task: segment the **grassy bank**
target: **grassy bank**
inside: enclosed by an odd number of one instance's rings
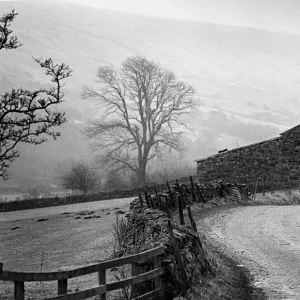
[[[198,285],[194,285],[188,292],[185,299],[192,300],[220,300],[224,299],[237,300],[248,300],[252,299],[259,300],[266,300],[261,290],[254,290],[251,284],[251,276],[247,269],[241,266],[238,266],[235,261],[234,261],[222,253],[221,249],[211,244],[207,243],[204,246],[208,254],[209,259],[215,272],[215,276],[204,277],[202,281]]]

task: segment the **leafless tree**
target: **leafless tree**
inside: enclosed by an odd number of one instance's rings
[[[73,190],[76,189],[80,190],[86,194],[87,193],[94,188],[99,184],[97,172],[90,167],[86,164],[82,162],[80,162],[73,166],[70,171],[66,172],[62,177],[62,184],[64,188],[71,189]]]
[[[45,59],[33,59],[46,71],[46,75],[50,77],[55,86],[47,89],[41,88],[33,91],[21,88],[15,89],[0,95],[0,176],[7,180],[8,176],[7,171],[13,161],[20,155],[16,148],[17,144],[21,142],[33,144],[37,145],[47,141],[47,136],[51,136],[55,139],[61,134],[52,128],[62,125],[66,121],[65,114],[57,111],[52,108],[63,101],[64,96],[62,89],[64,85],[62,81],[70,76],[72,72],[68,65],[63,64],[55,64],[51,58]],[[18,14],[14,10],[10,13],[4,14],[0,19],[0,50],[4,49],[9,50],[19,48],[21,44],[16,36],[12,36],[12,31],[10,28],[11,23]]]
[[[136,173],[139,187],[145,183],[146,169],[148,163],[168,148],[179,151],[181,138],[186,126],[182,121],[181,116],[190,112],[195,104],[194,96],[196,90],[190,85],[177,79],[174,73],[163,68],[158,63],[139,56],[127,58],[118,71],[112,65],[99,67],[97,75],[97,79],[100,86],[99,90],[85,86],[83,90],[83,98],[94,98],[99,100],[100,104],[105,110],[103,116],[99,119],[92,121],[86,129],[87,136],[95,142],[96,147],[100,147],[106,151],[102,161],[112,167],[126,168]]]

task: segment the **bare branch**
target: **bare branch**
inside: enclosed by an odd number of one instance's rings
[[[21,46],[23,45],[21,44],[16,36],[12,36],[12,32],[13,32],[10,28],[11,24],[14,20],[15,18],[18,14],[13,10],[9,13],[5,14],[1,17],[0,18],[0,50],[4,49],[7,50],[15,49]]]
[[[52,109],[52,107],[63,102],[64,95],[61,91],[63,85],[63,80],[71,76],[72,71],[66,64],[54,64],[51,58],[43,60],[41,59],[35,59],[46,71],[46,75],[50,77],[55,86],[49,89],[40,89],[31,91],[24,89],[14,89],[10,92],[7,92],[0,96],[0,177],[7,178],[7,170],[11,164],[19,155],[15,148],[19,142],[34,144],[36,145],[47,141],[46,136],[50,136],[55,139],[60,136],[60,132],[52,129],[61,125],[66,122],[65,114]]]
[[[100,85],[99,89],[84,87],[83,92],[83,99],[93,98],[99,100],[100,105],[105,111],[102,118],[90,123],[86,130],[86,135],[91,139],[94,146],[100,147],[108,153],[105,161],[114,163],[136,171],[140,184],[144,184],[147,163],[168,148],[180,151],[180,139],[182,135],[182,130],[185,126],[181,119],[183,115],[192,111],[195,105],[194,97],[195,91],[193,87],[186,83],[177,79],[174,73],[164,69],[157,63],[140,56],[135,56],[127,59],[117,71],[112,65],[98,68],[97,78]]]

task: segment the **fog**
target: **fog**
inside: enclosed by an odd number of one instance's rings
[[[300,57],[300,19],[297,12],[298,3],[294,1],[272,1],[272,6],[265,1],[225,1],[201,1],[162,1],[151,1],[152,8],[130,1],[128,5],[118,6],[120,1],[98,1],[97,4],[87,1],[85,6],[69,2],[42,1],[0,2],[0,14],[6,13],[14,8],[19,14],[12,27],[24,46],[13,51],[2,51],[0,61],[0,93],[19,87],[34,88],[47,84],[44,74],[33,61],[32,57],[52,57],[55,61],[67,63],[75,71],[65,86],[65,102],[58,108],[66,112],[68,121],[61,129],[62,133],[60,139],[38,146],[20,145],[20,156],[10,168],[10,180],[0,182],[0,187],[18,189],[30,175],[33,184],[40,181],[59,186],[59,166],[80,160],[91,161],[93,154],[82,132],[88,121],[101,115],[96,101],[82,100],[82,85],[94,85],[98,66],[111,63],[117,66],[129,56],[139,54],[159,62],[162,66],[175,72],[179,78],[193,85],[197,91],[198,106],[191,117],[186,118],[186,122],[192,127],[194,132],[186,134],[184,142],[186,151],[180,158],[179,168],[197,167],[193,160],[214,154],[220,149],[236,147],[274,137],[299,123],[299,110],[300,106],[299,91]],[[150,170],[159,170],[162,164],[150,166]],[[170,154],[166,154],[166,161],[170,161]]]

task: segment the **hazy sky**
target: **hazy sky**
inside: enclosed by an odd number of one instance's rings
[[[165,17],[171,17],[192,20],[196,20],[209,22],[261,28],[274,31],[279,31],[296,33],[300,33],[300,0],[205,0],[114,0],[65,0],[71,2],[75,2],[91,6],[99,7],[104,9],[130,12]]]
[[[45,2],[60,1],[78,3],[84,5],[97,7],[108,10],[114,10],[163,17],[175,18],[231,25],[246,26],[274,31],[294,33],[300,34],[300,0],[35,0],[39,2]],[[23,2],[32,0],[21,0]]]

